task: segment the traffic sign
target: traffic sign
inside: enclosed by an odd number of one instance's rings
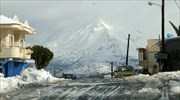
[[[167,59],[168,55],[165,53],[157,53],[156,55],[155,53],[155,58],[158,59]]]

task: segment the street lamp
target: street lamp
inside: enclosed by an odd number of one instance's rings
[[[162,46],[160,50],[160,53],[163,53],[161,54],[165,53],[165,41],[164,32],[165,34],[164,27],[165,27],[164,24],[164,16],[165,18],[164,13],[164,8],[165,2],[164,1],[166,0],[162,0],[162,5],[157,4],[152,2],[148,2],[148,4],[152,6],[152,5],[156,5],[161,7],[162,18],[161,25],[162,23],[161,28],[161,30],[162,34],[161,32],[162,36],[161,34],[162,38],[162,43],[161,41]],[[163,67],[163,71],[165,71],[165,67],[164,66],[166,65],[160,65]],[[160,59],[160,62],[162,62],[162,59]]]
[[[155,5],[162,7],[161,5],[151,2],[148,2],[148,3],[150,6]]]

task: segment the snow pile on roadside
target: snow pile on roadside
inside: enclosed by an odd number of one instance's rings
[[[60,79],[53,77],[50,73],[45,71],[44,69],[38,70],[35,68],[28,68],[22,71],[20,76],[10,77],[6,78],[2,77],[0,77],[0,94],[2,93],[6,93],[12,91],[13,91],[19,88],[20,85],[30,84],[34,83],[32,84],[36,84],[49,83],[57,82],[61,80],[65,80],[64,79]],[[0,76],[2,76],[1,74]]]
[[[176,80],[180,81],[180,77],[179,79],[180,75],[180,71],[176,71],[172,72],[167,72],[159,73],[152,76],[159,78],[161,80]]]
[[[180,71],[176,71],[172,72],[161,72],[157,74],[153,75],[152,76],[148,75],[141,74],[125,78],[125,80],[129,83],[139,83],[139,82],[143,84],[144,84],[144,86],[138,89],[137,92],[134,93],[133,97],[138,97],[149,98],[156,99],[160,96],[162,91],[162,87],[164,86],[164,82],[167,82],[168,84],[169,90],[169,94],[172,95],[180,95]],[[135,84],[133,85],[137,85],[139,84]],[[127,93],[129,93],[128,91],[126,94],[128,95]],[[130,95],[132,94],[128,94]],[[153,98],[152,96],[153,94]]]
[[[1,72],[0,75],[0,77],[3,77],[4,76]]]
[[[151,98],[151,97],[153,93],[155,98],[156,97],[160,94],[160,90],[156,88],[157,89],[152,88],[148,87],[150,88],[143,88],[140,90],[138,90],[138,96]]]
[[[170,81],[169,84],[171,88],[170,87],[170,91],[174,94],[180,94],[180,80],[179,82],[175,81]]]
[[[16,90],[17,89],[19,84],[27,84],[27,82],[24,82],[21,78],[20,76],[17,76],[13,77],[7,77],[9,78],[0,77],[0,93],[4,93]]]
[[[28,68],[26,69],[21,72],[21,76],[22,80],[23,80],[29,83],[37,83],[35,82],[40,83],[42,83],[47,82],[49,83],[61,80],[58,78],[53,77],[50,73],[44,70],[45,69],[38,70],[35,68]]]

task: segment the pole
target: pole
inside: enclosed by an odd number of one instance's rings
[[[162,0],[162,8],[161,6],[162,10],[162,51],[160,52],[164,53],[165,49],[165,45],[164,34],[165,33],[164,30],[164,0]]]
[[[165,40],[164,33],[165,35],[164,26],[165,28],[164,21],[165,17],[164,14],[165,12],[164,11],[165,7],[164,9],[165,4],[165,0],[162,0],[162,8],[161,6],[162,14],[162,44],[161,53],[165,53]],[[161,59],[161,64],[162,66],[164,72],[165,70],[166,69],[163,61]]]
[[[129,46],[130,34],[128,34],[128,39],[127,50],[126,61],[126,65],[128,65],[128,60],[129,50]]]
[[[113,78],[113,62],[111,62],[111,78]]]

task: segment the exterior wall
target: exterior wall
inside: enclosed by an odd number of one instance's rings
[[[148,40],[148,46],[147,44],[148,52],[155,52],[160,51],[160,49],[157,43],[159,42],[159,39],[152,39]]]
[[[139,61],[139,65],[143,67],[144,69],[148,69],[148,60],[141,60],[143,61]]]
[[[148,52],[148,70],[150,74],[154,74],[156,72],[154,72],[156,69],[157,72],[159,68],[155,69],[154,68],[156,66],[158,66],[158,63],[156,62],[155,55],[157,52]]]
[[[159,39],[152,39],[148,40],[147,50],[148,62],[148,72],[151,74],[157,73],[159,70],[158,71],[159,67],[157,61],[156,63],[155,54],[158,53],[160,50],[160,48],[158,44],[157,44],[159,41]]]
[[[167,53],[174,51],[178,51],[179,50],[180,52],[180,36],[178,37],[177,37],[169,39],[166,40],[166,52],[169,52]],[[166,66],[167,67],[167,71],[175,71],[180,70],[180,59],[176,59],[170,60],[168,58],[168,62],[171,64]],[[179,53],[177,54],[176,54],[179,58],[180,57],[180,53],[176,52],[177,53]],[[179,54],[179,56],[177,55]],[[169,56],[171,56],[170,54]]]
[[[158,44],[159,40],[160,39],[150,39],[149,41],[148,39],[147,50],[147,54],[148,58],[147,56],[148,60],[148,71],[150,74],[154,74],[158,72],[159,70],[159,66],[157,65],[160,65],[156,62],[155,55],[157,53],[160,51],[160,48]]]
[[[4,30],[1,29],[0,36],[1,34],[1,47],[8,47],[9,45],[9,34],[6,33],[10,33],[10,31]]]
[[[168,39],[166,41],[166,51],[179,50],[180,50],[180,35],[179,37]]]
[[[146,49],[144,48],[140,48],[138,49],[139,53],[138,56],[139,54],[139,65],[143,67],[144,69],[148,69],[148,62],[147,58]]]

